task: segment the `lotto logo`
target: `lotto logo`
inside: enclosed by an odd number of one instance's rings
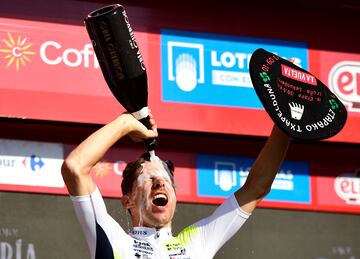
[[[162,99],[166,102],[175,102],[196,104],[252,108],[262,108],[262,105],[257,96],[253,88],[249,73],[249,63],[252,54],[257,48],[267,46],[283,56],[292,56],[297,55],[297,61],[300,62],[305,69],[307,68],[307,54],[305,49],[296,47],[289,46],[283,47],[283,44],[277,45],[273,42],[267,45],[267,40],[236,37],[232,37],[221,35],[162,30],[161,39],[162,53],[161,51],[162,77]]]
[[[208,155],[197,155],[197,192],[200,197],[227,197],[242,186],[245,183],[255,159],[254,158],[240,157],[235,157]],[[310,202],[310,191],[309,166],[307,163],[291,161],[285,161],[276,176],[272,186],[271,185],[271,190],[266,199],[275,201],[292,201],[308,203]]]
[[[204,49],[202,44],[178,42],[169,41],[167,46],[168,56],[168,81],[175,81],[177,86],[183,91],[187,92],[191,91],[195,88],[198,83],[204,83]]]

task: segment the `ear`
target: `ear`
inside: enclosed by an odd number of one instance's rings
[[[129,209],[133,207],[135,206],[133,205],[135,205],[133,201],[129,195],[123,195],[123,197],[121,199],[122,204],[124,208]]]

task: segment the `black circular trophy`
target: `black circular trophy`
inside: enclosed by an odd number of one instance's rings
[[[287,134],[295,139],[307,141],[311,141],[320,140],[332,137],[342,129],[347,119],[347,112],[345,107],[335,95],[330,91],[328,87],[313,75],[307,71],[284,59],[275,54],[262,49],[257,49],[253,54],[250,61],[250,75],[255,90],[266,111],[277,126]]]

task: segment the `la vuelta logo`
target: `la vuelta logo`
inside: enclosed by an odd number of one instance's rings
[[[25,66],[27,63],[31,62],[31,58],[30,57],[35,54],[35,52],[31,50],[32,45],[31,43],[27,43],[27,38],[23,37],[19,35],[15,37],[10,33],[8,31],[7,35],[7,39],[4,39],[3,42],[5,44],[5,48],[0,48],[0,52],[5,54],[4,58],[7,62],[6,68],[10,68],[13,64],[18,72],[21,66]]]
[[[343,103],[347,105],[349,110],[352,111],[360,112],[360,62],[347,61],[343,61],[336,64],[330,71],[328,80],[330,89],[343,101]]]

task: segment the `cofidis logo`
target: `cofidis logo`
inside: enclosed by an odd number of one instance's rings
[[[21,35],[17,35],[7,32],[5,38],[1,38],[0,47],[0,58],[6,59],[6,68],[10,69],[14,67],[16,71],[20,71],[21,67],[24,67],[31,62],[34,57],[38,55],[40,58],[42,64],[53,66],[65,66],[70,68],[85,67],[83,68],[97,69],[99,68],[99,64],[92,46],[90,43],[86,43],[80,48],[68,48],[63,46],[69,43],[65,42],[61,42],[61,40],[43,40],[35,39],[35,42],[39,49],[36,49],[29,41],[29,37],[25,37]]]
[[[26,66],[27,63],[31,62],[31,56],[35,55],[36,53],[35,52],[31,50],[32,44],[27,42],[27,38],[20,35],[14,36],[9,32],[7,34],[7,38],[3,39],[4,47],[0,49],[0,53],[5,53],[5,56],[3,57],[6,61],[6,67],[8,68],[12,66],[14,66],[17,72],[20,68],[22,66]]]
[[[253,38],[236,37],[220,35],[168,30],[161,30],[161,42],[162,50],[161,54],[162,64],[162,95],[163,101],[210,105],[252,108],[263,108],[257,97],[252,85],[249,73],[249,63],[252,53],[258,48],[264,48],[285,58],[295,58],[295,63],[300,66],[306,69],[308,68],[308,53],[305,43],[293,42],[277,41]]]

